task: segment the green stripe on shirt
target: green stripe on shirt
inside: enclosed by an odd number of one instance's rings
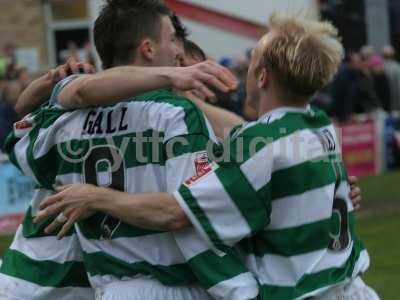
[[[243,129],[238,131],[238,135],[230,141],[230,146],[231,156],[234,161],[242,161],[244,162],[251,158],[252,151],[250,151],[253,145],[255,152],[258,152],[268,144],[290,135],[298,131],[306,129],[317,129],[331,125],[329,118],[323,113],[316,113],[320,116],[316,118],[306,114],[289,112],[285,114],[282,118],[276,120],[269,123],[259,121],[250,123],[246,126],[243,126]],[[243,143],[243,146],[238,147],[237,143]],[[240,153],[236,149],[244,149]],[[255,143],[255,139],[257,139],[258,143]]]
[[[308,191],[328,185],[336,181],[336,177],[332,167],[331,156],[323,157],[317,161],[307,161],[289,168],[284,169],[273,172],[271,176],[271,179],[268,184],[261,188],[257,193],[262,197],[267,194],[271,194],[271,201],[281,198],[301,194]]]
[[[275,254],[290,257],[290,256],[299,255],[327,248],[329,244],[329,233],[334,222],[332,218],[290,228],[275,230],[265,230],[253,237],[242,240],[239,244],[240,249],[246,253],[255,255],[259,257],[269,254]],[[354,227],[355,218],[353,213],[349,213],[349,219],[350,227]],[[305,239],[309,242],[304,243]]]
[[[238,263],[237,255],[234,251],[230,250],[225,250],[230,255],[226,255],[222,257],[216,256],[214,252],[208,251],[201,253],[195,256],[189,260],[189,264],[192,269],[193,270],[202,286],[207,289],[241,274],[248,272],[248,269],[244,265]],[[210,269],[210,265],[214,265],[214,269]]]
[[[208,237],[210,237],[213,242],[220,247],[224,248],[225,247],[223,243],[220,239],[213,226],[208,218],[202,209],[198,204],[196,199],[193,196],[189,188],[184,185],[182,185],[179,190],[179,193],[186,204],[190,209],[190,210],[195,216],[201,224],[202,227],[206,233]]]
[[[197,281],[187,263],[166,266],[158,265],[152,265],[146,262],[140,262],[130,263],[116,258],[104,252],[100,252],[88,253],[84,252],[84,259],[85,265],[91,277],[92,276],[101,275],[99,276],[111,275],[118,278],[127,277],[134,277],[139,274],[144,275],[151,275],[165,285],[180,285],[189,284]]]
[[[84,266],[82,262],[72,262],[58,263],[50,260],[44,261],[37,261],[32,259],[18,251],[9,249],[4,256],[3,264],[1,265],[0,272],[7,275],[28,281],[43,286],[62,288],[63,287],[88,287],[90,286],[88,281]]]
[[[260,290],[260,295],[259,299],[272,300],[291,300],[316,290],[343,282],[347,279],[351,278],[356,263],[360,256],[360,254],[363,249],[359,244],[355,243],[353,250],[349,258],[343,266],[335,268],[331,268],[312,274],[305,274],[300,280],[296,286],[289,287],[281,286],[261,285]]]
[[[263,202],[262,199],[259,199],[253,188],[244,176],[237,164],[233,163],[222,163],[218,169],[215,172],[223,187],[242,214],[254,234],[261,228],[266,226],[269,222],[269,217],[271,210],[270,202],[267,201]]]

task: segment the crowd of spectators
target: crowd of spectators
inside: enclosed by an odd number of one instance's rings
[[[379,52],[370,46],[365,46],[358,52],[350,52],[347,54],[344,62],[330,86],[329,86],[315,98],[315,104],[325,109],[340,122],[348,121],[354,114],[367,113],[373,112],[377,110],[382,110],[389,114],[400,109],[400,65],[396,60],[396,54],[394,48],[390,46],[386,46]]]
[[[11,44],[7,44],[0,54],[0,147],[2,147],[8,134],[12,129],[13,123],[18,120],[18,116],[14,109],[15,104],[19,96],[26,87],[31,82],[31,78],[27,70],[18,63],[15,53],[15,47]]]
[[[67,62],[69,58],[73,58],[78,61],[87,62],[93,65],[95,65],[95,59],[93,53],[93,49],[89,40],[88,40],[84,43],[83,48],[80,48],[77,43],[71,40],[72,41],[68,41],[66,49],[60,51],[58,57],[59,55],[59,62],[63,64]]]
[[[365,46],[356,52],[354,51],[348,52],[343,63],[334,79],[329,86],[315,96],[312,104],[324,110],[332,117],[340,122],[344,122],[349,121],[354,115],[369,113],[379,110],[385,111],[389,114],[395,111],[400,111],[400,64],[396,59],[396,54],[394,48],[390,46],[386,46],[379,52],[370,46]],[[219,62],[230,68],[238,77],[241,83],[238,90],[230,95],[219,95],[218,101],[218,105],[229,109],[241,115],[250,120],[256,118],[249,107],[244,106],[245,92],[245,81],[249,58],[249,53],[245,59],[235,59],[224,58]]]

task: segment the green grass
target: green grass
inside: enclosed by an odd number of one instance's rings
[[[399,237],[400,225],[400,172],[395,172],[382,175],[363,178],[360,183],[363,193],[363,207],[357,219],[357,230],[361,238],[364,242],[368,250],[371,257],[371,265],[364,278],[365,282],[376,290],[380,296],[382,300],[389,300],[398,299],[398,295],[400,290],[400,241]],[[0,257],[11,242],[11,236],[0,237]]]
[[[2,255],[3,254],[10,244],[12,240],[12,236],[0,236],[0,259]]]
[[[382,300],[387,300],[398,299],[400,278],[400,242],[399,238],[400,222],[400,172],[393,172],[377,176],[373,176],[364,178],[359,182],[363,192],[363,199],[362,208],[357,221],[357,231],[361,239],[363,240],[371,258],[371,266],[365,275],[364,280],[377,291]]]
[[[391,172],[376,176],[365,177],[360,180],[360,185],[363,191],[363,197],[366,203],[380,201],[380,202],[388,200],[391,201],[396,200],[400,200],[400,172]]]
[[[399,257],[400,251],[399,233],[400,225],[400,214],[395,214],[379,215],[381,216],[359,218],[357,228],[359,236],[363,240],[371,258],[371,265],[364,277],[365,282],[376,290],[383,300],[387,300],[398,299],[400,278],[400,261]]]

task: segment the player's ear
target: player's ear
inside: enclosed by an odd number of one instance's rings
[[[156,53],[155,43],[150,39],[145,39],[143,40],[142,40],[138,48],[138,50],[143,59],[147,61],[153,61],[155,57]]]
[[[269,74],[266,68],[264,67],[263,67],[260,72],[258,76],[257,85],[259,89],[263,89],[267,87],[269,80]]]

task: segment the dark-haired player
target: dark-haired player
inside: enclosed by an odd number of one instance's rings
[[[209,293],[230,300],[229,293],[235,293],[235,299],[245,299],[257,292],[257,283],[241,262],[227,255],[221,258],[212,253],[194,232],[183,232],[177,238],[173,234],[160,231],[150,231],[130,226],[104,214],[97,214],[80,224],[62,241],[44,231],[49,222],[33,224],[32,218],[36,216],[41,199],[54,192],[53,185],[84,182],[115,187],[128,192],[173,191],[181,181],[202,171],[207,143],[215,140],[213,132],[201,112],[189,101],[166,90],[156,91],[141,96],[132,101],[129,94],[115,99],[116,103],[127,100],[114,106],[73,111],[69,112],[57,105],[58,100],[77,87],[89,84],[88,77],[70,76],[56,86],[50,99],[51,104],[31,114],[16,126],[14,133],[9,140],[7,149],[13,162],[36,181],[38,188],[31,205],[10,249],[5,256],[1,272],[0,294],[8,299],[80,299],[93,297],[87,287],[86,271],[99,299],[190,299],[208,299],[206,292],[196,284],[197,280],[180,248],[196,247],[197,260],[191,263],[204,266],[224,264],[230,267],[219,268],[212,281],[202,282],[206,288],[217,287]],[[96,21],[94,29],[94,37],[96,48],[106,71],[98,76],[107,76],[113,73],[112,67],[120,66],[119,75],[126,78],[131,76],[131,66],[176,66],[179,53],[175,31],[170,18],[170,12],[160,1],[152,0],[143,1],[109,0]],[[233,80],[227,71],[213,63],[208,63],[208,74],[201,69],[197,73],[212,80],[210,84],[226,88]],[[138,148],[135,138],[148,138],[157,133],[159,140],[155,145],[159,151],[157,155],[150,153],[152,145],[145,141],[143,154]],[[217,286],[223,280],[226,273],[241,275],[241,286]],[[71,149],[86,149],[85,155],[71,158],[66,150]],[[111,75],[105,84],[111,92],[119,80]],[[168,144],[182,138],[189,144],[176,143],[172,151],[168,151]],[[66,216],[61,215],[52,220],[62,225]],[[116,156],[122,159],[123,163],[114,168]],[[102,96],[109,101],[111,96],[105,92]],[[179,247],[175,238],[181,242]]]

